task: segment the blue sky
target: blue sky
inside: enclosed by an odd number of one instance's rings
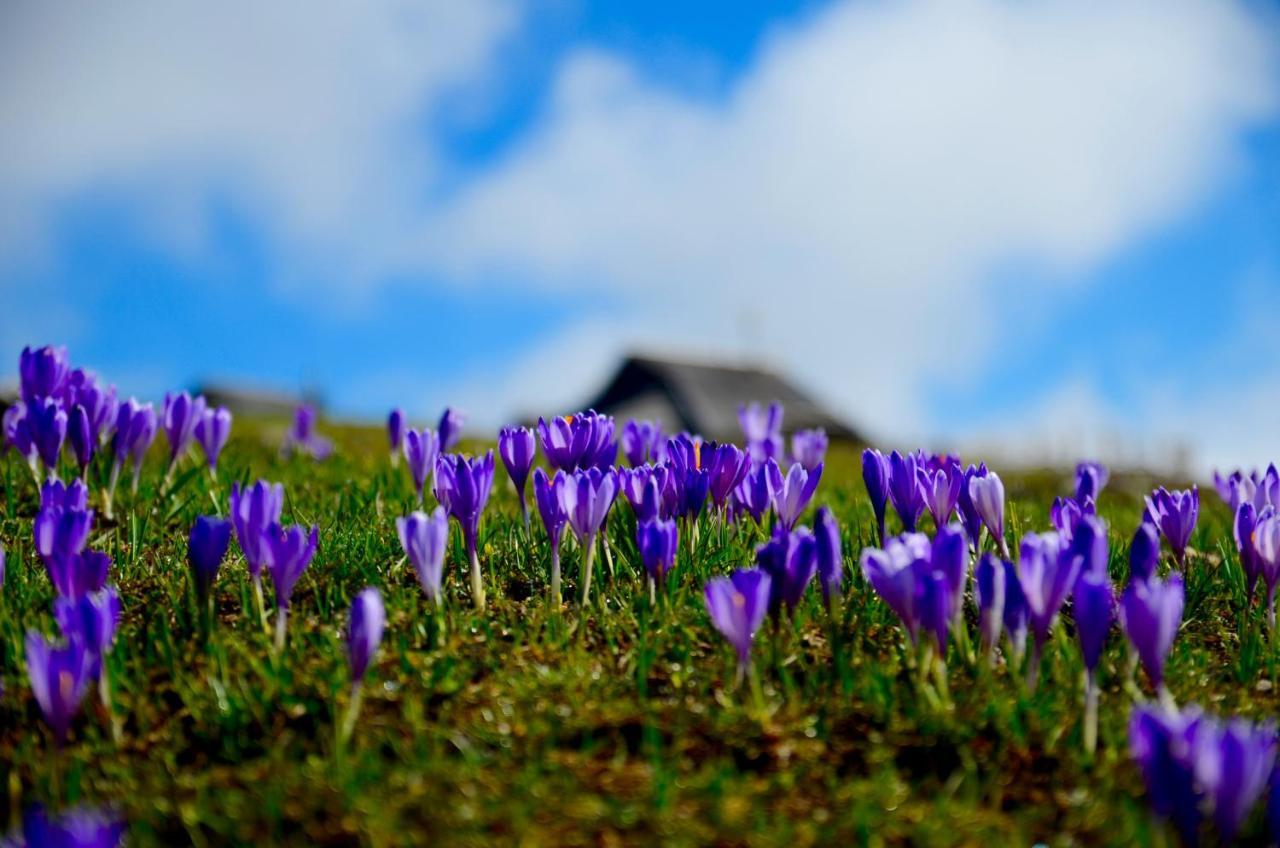
[[[0,31],[0,118],[11,131],[0,147],[0,357],[11,374],[23,344],[57,341],[128,392],[155,397],[169,387],[211,378],[321,392],[336,414],[375,417],[397,403],[423,418],[453,402],[487,425],[527,411],[555,412],[590,395],[623,350],[640,348],[769,361],[794,374],[884,441],[1119,454],[1118,459],[1159,461],[1175,447],[1193,450],[1192,465],[1261,463],[1280,455],[1280,366],[1271,329],[1280,310],[1280,90],[1276,8],[1260,4],[927,2],[510,3],[500,1],[305,13],[302,4],[193,13],[141,4],[83,15],[60,3],[7,5]]]

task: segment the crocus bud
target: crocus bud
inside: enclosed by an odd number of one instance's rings
[[[381,595],[376,588],[369,587],[361,591],[353,601],[350,612],[347,640],[352,682],[357,685],[362,681],[371,662],[375,658],[382,639],[385,623],[385,611]]]

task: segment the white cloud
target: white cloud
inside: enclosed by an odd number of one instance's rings
[[[921,407],[926,381],[966,381],[1001,350],[990,274],[1013,260],[1045,266],[1066,281],[1189,212],[1233,174],[1245,130],[1275,114],[1279,101],[1274,22],[1244,3],[965,0],[843,3],[776,33],[720,103],[653,86],[617,55],[579,49],[562,63],[548,111],[499,163],[441,201],[426,201],[447,163],[424,137],[425,120],[454,86],[493,74],[496,47],[519,23],[520,9],[494,1],[432,4],[220,4],[216,6],[28,4],[9,11],[0,33],[0,124],[23,129],[0,137],[0,250],[40,238],[43,209],[85,187],[124,186],[146,197],[157,238],[189,250],[201,244],[207,195],[228,196],[266,229],[274,266],[292,278],[317,269],[356,288],[411,271],[477,287],[511,272],[532,286],[609,290],[630,308],[606,324],[577,325],[513,368],[461,374],[456,393],[484,381],[469,405],[482,417],[582,398],[625,346],[671,344],[706,351],[745,351],[779,360],[874,430],[913,439],[936,431]]]

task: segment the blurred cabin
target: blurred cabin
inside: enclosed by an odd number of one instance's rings
[[[319,405],[314,398],[257,388],[210,382],[196,387],[193,394],[202,394],[210,406],[224,406],[235,416],[266,418],[290,418],[301,403],[307,402],[319,409]]]
[[[738,415],[741,404],[757,402],[764,406],[778,400],[784,407],[784,432],[820,427],[833,439],[862,442],[862,438],[856,430],[782,375],[756,367],[691,362],[634,355],[626,357],[601,392],[586,407],[615,417],[620,424],[630,418],[658,421],[668,433],[685,430],[719,441],[740,440],[742,436]]]

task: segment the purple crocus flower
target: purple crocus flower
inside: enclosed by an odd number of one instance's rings
[[[1084,512],[1080,503],[1073,499],[1056,497],[1051,505],[1050,512],[1050,522],[1053,527],[1064,540],[1070,541],[1074,534],[1075,528]]]
[[[996,647],[1000,636],[1006,599],[1006,564],[998,556],[991,552],[985,552],[980,558],[974,570],[976,599],[979,612],[979,628],[983,645],[987,652],[989,663],[994,663]]]
[[[103,445],[113,434],[118,405],[115,386],[104,386],[93,374],[82,369],[77,369],[72,372],[68,382],[68,401],[71,406],[79,406],[84,407],[92,439],[95,445]]]
[[[193,397],[184,391],[176,394],[167,393],[164,400],[162,416],[162,426],[169,444],[170,462],[165,479],[170,479],[180,458],[187,452],[194,437],[196,427],[204,415],[206,404],[202,396]]]
[[[946,650],[951,624],[954,618],[953,610],[958,606],[947,575],[934,568],[927,568],[917,575],[916,596],[915,604],[921,627],[926,633],[933,635],[938,657],[945,662]]]
[[[661,463],[666,459],[666,441],[660,424],[654,421],[630,419],[623,426],[621,437],[621,449],[629,464],[634,468],[650,462]]]
[[[793,528],[812,499],[822,475],[823,466],[820,462],[811,472],[798,463],[792,465],[775,497],[775,505],[779,521],[787,529]]]
[[[936,527],[942,527],[948,523],[956,507],[964,479],[964,475],[958,464],[933,469],[925,467],[918,468],[917,472],[926,507],[933,518]]]
[[[499,434],[499,454],[510,478],[517,491],[522,520],[527,529],[529,522],[529,518],[525,493],[528,476],[535,458],[536,446],[534,433],[531,429],[520,427],[508,427],[501,430]]]
[[[68,417],[60,401],[47,397],[26,402],[26,424],[37,455],[51,476],[56,476],[58,458],[67,435]]]
[[[418,510],[407,516],[396,519],[397,532],[403,549],[413,567],[422,588],[431,602],[438,605],[443,605],[443,567],[448,544],[448,517],[443,507],[438,507],[430,514]]]
[[[232,413],[224,407],[206,408],[195,426],[194,435],[204,453],[211,473],[216,478],[217,463],[221,452],[229,439],[232,422]]]
[[[771,577],[759,569],[737,570],[728,577],[717,577],[708,581],[704,589],[706,606],[713,625],[732,645],[738,655],[738,677],[740,681],[750,664],[750,653],[754,637],[767,614],[771,590]]]
[[[1114,620],[1115,606],[1114,591],[1106,573],[1086,570],[1080,576],[1076,583],[1073,595],[1073,610],[1086,673],[1085,690],[1085,713],[1084,740],[1086,752],[1092,755],[1096,748],[1098,687],[1096,677],[1096,669]]]
[[[232,528],[232,521],[210,516],[199,516],[192,525],[189,535],[188,558],[198,595],[202,598],[207,598],[230,543]]]
[[[70,641],[61,646],[52,645],[39,632],[28,630],[25,643],[28,674],[33,694],[58,744],[62,744],[87,690],[95,675],[95,656],[86,644],[77,640]]]
[[[1216,468],[1213,472],[1213,480],[1215,488],[1222,501],[1229,506],[1233,513],[1237,510],[1241,500],[1238,494],[1240,482],[1244,479],[1241,471],[1237,470],[1224,477]]]
[[[817,509],[814,522],[815,556],[818,576],[825,602],[829,608],[833,600],[841,599],[844,570],[840,525],[826,506]]]
[[[105,501],[107,516],[111,516],[111,505],[120,473],[127,458],[132,461],[133,469],[132,488],[136,493],[142,462],[158,431],[158,418],[151,404],[141,404],[133,397],[118,406],[115,429],[112,441],[113,463]]]
[[[1062,606],[1075,583],[1082,564],[1082,558],[1066,547],[1056,533],[1048,532],[1043,534],[1028,533],[1022,540],[1018,568],[1019,583],[1027,608],[1029,625],[1033,636],[1033,652],[1027,674],[1028,688],[1034,689],[1038,674],[1039,661],[1043,646]]]
[[[825,431],[821,428],[796,431],[792,436],[791,449],[793,461],[800,464],[807,470],[812,471],[824,462],[828,448],[829,440]]]
[[[87,550],[77,553],[57,554],[45,560],[46,569],[51,582],[60,596],[74,599],[101,590],[106,583],[111,561],[110,556],[103,552]]]
[[[1081,575],[1091,573],[1107,577],[1109,561],[1109,542],[1105,521],[1092,514],[1084,514],[1078,521],[1073,535],[1069,537],[1060,537],[1063,546],[1080,558],[1079,570]]]
[[[980,538],[983,525],[983,521],[974,504],[970,492],[970,480],[976,476],[984,476],[988,473],[985,464],[977,465],[969,465],[963,476],[957,501],[956,508],[972,549],[976,552],[980,543]]]
[[[54,480],[42,487],[42,505],[33,522],[34,543],[38,554],[47,562],[54,558],[77,554],[84,550],[94,523],[94,511],[86,509],[87,490],[80,480],[67,487]]]
[[[969,561],[967,539],[960,525],[953,523],[939,527],[932,544],[930,558],[931,570],[940,572],[947,578],[950,589],[949,596],[954,603],[951,614],[959,627],[963,600],[968,581],[968,569]]]
[[[404,435],[404,452],[414,483],[418,501],[422,503],[427,479],[435,465],[440,452],[438,434],[428,429],[417,430],[409,428]]]
[[[3,416],[3,445],[0,445],[0,457],[10,448],[14,449],[27,461],[38,481],[39,477],[38,452],[33,439],[27,415],[27,407],[23,401],[17,401],[5,410]]]
[[[20,355],[20,386],[22,399],[29,405],[36,401],[47,399],[63,400],[70,374],[69,360],[66,347],[47,346],[35,349],[25,346]]]
[[[1162,487],[1155,490],[1146,500],[1148,517],[1159,529],[1169,543],[1179,564],[1183,564],[1186,549],[1197,522],[1199,507],[1198,488],[1193,486],[1189,491],[1170,491]]]
[[[475,459],[461,455],[441,454],[437,460],[435,471],[435,493],[438,501],[458,523],[462,530],[471,566],[473,602],[477,609],[483,610],[485,606],[485,594],[477,548],[480,518],[489,498],[494,476],[494,457],[491,449],[483,458]]]
[[[13,848],[43,846],[54,848],[116,848],[122,844],[125,828],[125,824],[112,814],[83,807],[65,811],[55,817],[49,817],[42,807],[36,806],[24,813],[21,840],[13,843]]]
[[[1174,571],[1166,581],[1154,576],[1145,581],[1134,581],[1126,588],[1121,601],[1121,623],[1126,635],[1141,661],[1154,687],[1158,690],[1162,690],[1164,664],[1181,623],[1184,605],[1184,587],[1181,575]]]
[[[1101,492],[1105,487],[1109,479],[1109,472],[1106,466],[1096,461],[1079,462],[1076,468],[1076,476],[1075,499],[1077,503],[1084,504],[1086,500],[1096,502]]]
[[[303,404],[296,408],[292,426],[286,434],[283,450],[286,456],[291,455],[296,452],[310,456],[313,460],[322,461],[332,453],[333,442],[317,432],[316,427],[318,417],[316,409],[311,404]]]
[[[241,489],[238,483],[233,483],[230,494],[230,517],[234,527],[237,540],[255,587],[260,586],[260,574],[265,561],[265,554],[263,550],[263,535],[268,526],[280,523],[284,502],[284,489],[282,484],[260,480],[249,487]]]
[[[716,447],[714,443],[705,446],[700,437],[691,437],[683,433],[679,438],[668,440],[668,466],[674,479],[674,486],[679,495],[676,513],[690,521],[696,521],[705,504],[711,483],[710,470],[701,462],[704,446],[714,454]]]
[[[1267,603],[1269,628],[1275,630],[1275,597],[1277,584],[1280,583],[1280,515],[1269,507],[1256,521],[1252,535],[1253,553],[1268,591]]]
[[[595,549],[595,540],[603,525],[617,493],[617,481],[615,472],[589,468],[569,475],[561,494],[568,521],[579,541],[585,555],[583,571],[583,587],[582,604],[585,609],[589,602]]]
[[[918,474],[918,463],[916,454],[910,453],[904,455],[894,450],[889,457],[889,497],[902,522],[904,532],[914,532],[919,518],[925,507],[924,495]]]
[[[1022,591],[1017,569],[1013,563],[1004,560],[1005,578],[1005,600],[1003,614],[1004,630],[1008,638],[1015,665],[1019,663],[1024,653],[1029,623],[1029,612],[1025,596]]]
[[[5,578],[6,552],[2,543],[0,543],[0,589],[3,589]]]
[[[709,494],[717,509],[723,511],[731,494],[739,487],[751,468],[750,456],[733,444],[725,443],[708,450],[704,449],[709,476]]]
[[[1147,789],[1150,806],[1157,815],[1173,821],[1186,845],[1196,845],[1201,816],[1199,792],[1193,766],[1193,751],[1197,728],[1203,720],[1197,711],[1190,708],[1182,712],[1160,705],[1141,705],[1134,708],[1130,719],[1129,732],[1130,754],[1138,765]]]
[[[1233,533],[1242,569],[1246,578],[1246,604],[1251,605],[1257,582],[1264,572],[1262,560],[1257,551],[1255,533],[1259,517],[1253,503],[1243,502],[1237,508],[1233,525]],[[1273,596],[1275,587],[1274,578],[1280,577],[1280,570],[1271,569],[1269,574],[1273,579],[1268,586],[1268,596]],[[1268,507],[1263,514],[1263,519],[1270,516],[1272,510]],[[1144,522],[1142,526],[1151,527]]]
[[[539,441],[545,456],[552,467],[569,472],[591,467],[608,468],[616,457],[617,444],[613,437],[614,423],[613,418],[591,411],[550,419],[539,419],[537,430]]]
[[[354,598],[351,606],[347,636],[348,655],[353,687],[358,687],[363,680],[370,664],[376,656],[381,642],[386,620],[385,609],[381,595],[376,588],[366,587]]]
[[[1158,568],[1160,553],[1160,545],[1159,536],[1154,526],[1145,522],[1140,522],[1131,543],[1129,560],[1130,566],[1130,580],[1144,581],[1156,574]]]
[[[921,621],[917,609],[917,573],[931,568],[932,550],[928,537],[920,533],[905,533],[898,537],[890,538],[883,549],[865,549],[861,557],[861,567],[864,575],[874,590],[898,616],[912,643],[916,642]]]
[[[106,586],[100,590],[74,599],[63,597],[56,599],[54,605],[54,615],[64,638],[70,643],[79,642],[93,655],[91,676],[106,680],[106,670],[104,659],[113,646],[121,614],[120,596],[112,586]]]
[[[753,464],[758,464],[770,459],[781,462],[784,444],[782,433],[783,407],[779,402],[772,402],[767,410],[763,410],[757,402],[739,406],[739,422],[744,435],[746,448],[751,457]]]
[[[1222,723],[1210,720],[1202,720],[1196,729],[1192,750],[1193,770],[1199,787],[1211,804],[1213,821],[1223,844],[1231,843],[1266,787],[1275,763],[1277,742],[1275,728],[1270,723],[1256,726],[1242,719],[1233,719]]]
[[[533,482],[535,501],[548,538],[551,556],[551,596],[556,605],[560,602],[561,575],[560,544],[564,529],[568,522],[568,515],[565,509],[563,491],[567,484],[564,472],[558,471],[550,479],[541,468],[533,471]]]
[[[775,527],[770,540],[756,549],[756,565],[770,576],[772,589],[769,604],[770,615],[778,615],[783,604],[793,613],[816,572],[816,545],[812,533],[806,528],[790,530],[781,524]]]
[[[263,532],[261,550],[266,566],[275,587],[277,610],[275,643],[277,652],[283,649],[285,640],[287,615],[293,590],[298,580],[311,563],[318,545],[318,527],[311,526],[309,533],[305,527],[294,525],[286,528],[274,522]]]
[[[80,469],[82,478],[86,477],[89,464],[92,460],[96,447],[96,443],[87,410],[80,404],[73,406],[67,420],[67,435],[66,439]]]
[[[863,480],[877,520],[878,543],[883,547],[886,542],[885,529],[886,506],[889,498],[889,461],[878,451],[868,447],[862,454],[862,472]]]
[[[759,525],[763,525],[765,515],[773,506],[777,495],[783,488],[782,474],[776,462],[772,458],[752,467],[745,476],[735,493],[736,501]]]
[[[451,407],[446,407],[439,420],[437,431],[439,435],[441,452],[451,452],[461,439],[462,429],[465,423],[465,416],[462,412]]]
[[[994,471],[980,471],[969,478],[969,496],[975,510],[990,534],[995,539],[1003,557],[1008,559],[1008,550],[1004,535],[1004,522],[1005,492],[1002,480]]]
[[[393,468],[397,466],[401,452],[404,450],[406,429],[407,425],[405,415],[401,409],[395,408],[390,412],[387,422],[387,428],[390,450],[391,463]]]
[[[678,549],[678,526],[674,520],[654,519],[637,523],[637,547],[641,560],[653,583],[662,583],[674,565]]]

